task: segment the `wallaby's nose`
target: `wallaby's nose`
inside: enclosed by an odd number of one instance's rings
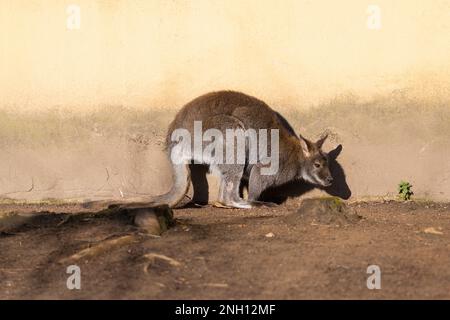
[[[330,176],[326,178],[326,181],[331,184],[333,181],[333,177]]]

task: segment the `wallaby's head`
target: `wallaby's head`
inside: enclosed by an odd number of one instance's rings
[[[327,153],[323,152],[321,148],[323,144],[327,137],[327,134],[314,143],[310,141],[300,135],[299,138],[304,157],[304,161],[302,164],[301,173],[301,177],[306,181],[313,184],[325,187],[332,185],[333,178],[330,172],[329,165],[329,161]]]

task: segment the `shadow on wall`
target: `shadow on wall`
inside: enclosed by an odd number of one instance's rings
[[[349,199],[351,195],[351,191],[347,183],[345,173],[343,167],[338,163],[337,158],[343,150],[342,145],[338,145],[336,148],[328,153],[329,157],[329,164],[331,173],[334,179],[333,185],[326,188],[320,188],[330,195],[339,197],[343,199]],[[290,197],[298,197],[316,188],[314,185],[301,181],[294,181],[278,187],[268,189],[261,195],[260,200],[277,203],[280,204],[284,202]],[[190,166],[192,183],[194,191],[192,202],[199,205],[207,205],[209,198],[209,186],[206,176],[208,172],[208,167],[205,165],[198,165],[191,164]],[[247,186],[244,183],[241,189]]]

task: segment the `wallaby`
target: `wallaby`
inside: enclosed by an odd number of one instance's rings
[[[293,180],[301,179],[312,184],[324,187],[330,186],[333,180],[328,165],[328,155],[320,149],[328,136],[324,136],[316,142],[312,142],[300,135],[296,135],[286,124],[278,113],[273,110],[265,103],[258,99],[239,92],[229,91],[219,91],[203,95],[186,104],[178,113],[170,125],[166,136],[166,149],[173,165],[173,186],[168,193],[152,199],[152,204],[166,204],[170,207],[176,206],[184,197],[188,190],[190,183],[189,162],[195,161],[208,165],[211,173],[218,176],[220,180],[219,195],[218,201],[222,206],[238,208],[250,208],[254,205],[261,204],[258,200],[262,192],[268,188],[281,185]],[[265,129],[269,130],[278,129],[278,170],[273,174],[262,174],[262,170],[267,167],[267,163],[249,161],[250,151],[248,144],[245,145],[245,161],[241,163],[219,163],[214,161],[209,157],[205,157],[194,148],[194,152],[187,152],[185,147],[192,148],[192,142],[184,139],[174,139],[175,133],[181,129],[193,136],[196,122],[202,122],[202,133],[210,128],[226,135],[226,129],[255,130]],[[248,180],[248,199],[244,200],[240,195],[239,190],[242,179]],[[269,145],[269,150],[273,148],[273,140]]]

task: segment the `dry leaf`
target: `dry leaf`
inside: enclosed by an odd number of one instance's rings
[[[431,234],[439,235],[443,235],[443,232],[439,231],[432,227],[430,227],[425,229],[424,228],[424,233]]]

